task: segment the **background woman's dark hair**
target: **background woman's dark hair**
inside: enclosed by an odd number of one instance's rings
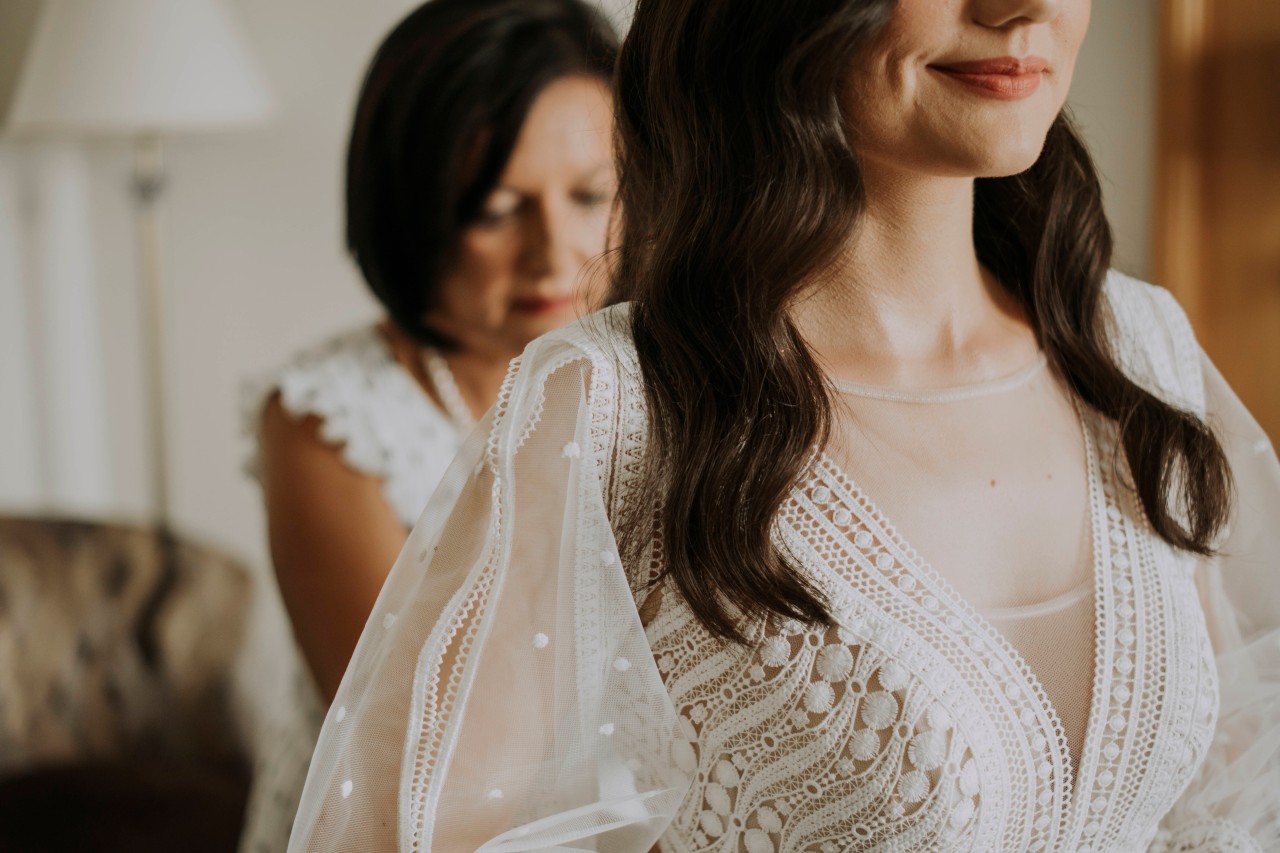
[[[424,343],[446,346],[450,343],[424,324],[462,229],[475,221],[504,169],[532,104],[549,83],[571,75],[611,78],[618,44],[610,25],[594,7],[578,0],[429,0],[398,24],[377,49],[360,91],[347,157],[346,196],[346,238],[348,248],[372,291],[399,327]]]
[[[857,51],[872,41],[893,12],[894,0],[640,0],[616,75],[623,228],[612,301],[632,300],[631,323],[650,409],[651,461],[634,519],[624,520],[623,550],[635,559],[655,506],[668,574],[706,628],[727,639],[745,639],[738,613],[755,620],[772,615],[829,623],[824,595],[770,539],[777,512],[829,432],[832,407],[821,372],[787,313],[796,295],[839,254],[863,207],[861,174],[845,133],[857,117],[845,115],[840,94]],[[1155,532],[1179,548],[1206,554],[1229,509],[1230,475],[1221,446],[1203,423],[1142,390],[1122,373],[1108,344],[1102,289],[1113,246],[1094,166],[1067,116],[1055,121],[1040,160],[1022,175],[976,182],[974,237],[979,258],[1022,303],[1045,351],[1079,398],[1119,424],[1134,485]]]

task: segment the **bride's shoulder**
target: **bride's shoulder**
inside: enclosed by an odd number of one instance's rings
[[[621,303],[601,310],[586,316],[573,323],[544,335],[529,344],[512,368],[512,378],[525,384],[544,384],[550,376],[567,368],[577,368],[588,382],[593,398],[601,394],[624,394],[634,389],[639,380],[638,362],[631,333],[629,304]]]
[[[635,350],[631,329],[631,305],[624,302],[607,307],[585,316],[575,322],[551,332],[538,339],[532,346],[557,344],[576,349],[594,362],[616,364],[635,365]]]
[[[1201,354],[1201,350],[1186,312],[1168,290],[1112,269],[1104,282],[1104,299],[1107,310],[1108,334],[1114,352],[1126,374],[1148,390],[1171,402],[1197,412],[1203,412],[1205,406]]]
[[[550,422],[573,423],[585,405],[594,438],[607,444],[617,440],[603,432],[630,431],[629,423],[643,396],[634,344],[631,337],[629,308],[624,304],[606,308],[534,340],[511,365],[495,410],[495,434],[507,435],[514,441],[512,448],[521,447],[532,430]]]

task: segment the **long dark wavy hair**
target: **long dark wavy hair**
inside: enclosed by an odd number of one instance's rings
[[[850,117],[840,99],[844,74],[893,13],[891,0],[640,0],[616,72],[622,225],[612,299],[632,301],[631,327],[642,371],[650,420],[650,463],[622,546],[636,555],[655,506],[668,576],[709,631],[742,642],[745,623],[773,616],[830,624],[825,596],[770,538],[776,514],[830,431],[832,400],[815,360],[788,314],[795,298],[838,254],[858,220],[864,199],[858,163],[849,143]],[[976,181],[974,235],[977,255],[1024,308],[1042,347],[1079,399],[1117,423],[1134,486],[1154,531],[1180,549],[1207,554],[1230,509],[1230,472],[1220,444],[1200,419],[1160,400],[1124,376],[1109,345],[1102,290],[1113,244],[1094,165],[1067,115],[1054,122],[1039,160],[1024,174]]]

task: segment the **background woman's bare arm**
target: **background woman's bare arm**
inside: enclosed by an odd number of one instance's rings
[[[296,419],[287,414],[276,395],[266,404],[261,434],[262,479],[271,555],[280,590],[297,639],[322,694],[332,700],[379,591],[406,538],[406,532],[382,494],[380,479],[351,469],[342,459],[341,449],[321,440],[319,418]]]

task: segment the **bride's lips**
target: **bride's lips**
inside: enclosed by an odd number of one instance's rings
[[[554,313],[574,307],[575,301],[573,295],[567,296],[529,296],[516,298],[512,302],[513,309],[519,312],[536,316]]]
[[[1048,66],[1047,59],[1031,56],[1021,59],[1009,57],[959,62],[951,62],[929,65],[930,69],[948,77],[983,95],[1001,100],[1019,100],[1030,96],[1038,89],[1042,75]]]

